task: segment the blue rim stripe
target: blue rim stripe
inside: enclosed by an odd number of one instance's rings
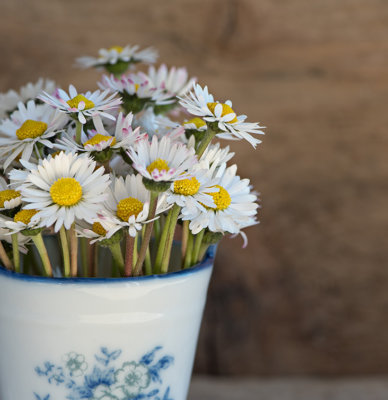
[[[175,278],[195,273],[211,267],[213,266],[217,245],[211,245],[207,251],[205,259],[200,263],[193,267],[183,270],[157,275],[149,275],[136,277],[120,278],[89,278],[79,277],[75,278],[53,277],[48,277],[28,275],[14,272],[7,269],[0,265],[0,276],[17,280],[23,281],[52,284],[96,284],[127,283],[139,281],[146,281],[158,279],[162,279]]]

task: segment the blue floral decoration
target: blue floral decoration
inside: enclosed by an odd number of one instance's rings
[[[152,350],[145,354],[137,361],[118,361],[123,352],[119,350],[110,351],[105,347],[101,347],[100,353],[95,355],[95,360],[93,365],[88,364],[84,355],[74,352],[69,352],[62,357],[62,362],[58,365],[47,361],[41,366],[35,368],[36,373],[40,376],[46,378],[49,384],[66,387],[68,394],[66,399],[73,400],[89,399],[94,400],[141,400],[145,399],[156,400],[175,400],[170,395],[170,387],[162,388],[163,384],[161,372],[171,366],[174,360],[173,356],[165,355],[160,357],[156,354],[162,350],[162,346],[157,346]],[[34,392],[35,400],[51,400],[50,393],[42,396]]]

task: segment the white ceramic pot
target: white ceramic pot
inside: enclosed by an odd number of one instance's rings
[[[34,277],[12,273],[0,267],[0,400],[76,400],[80,399],[107,400],[185,400],[187,395],[200,325],[216,248],[212,247],[201,264],[190,269],[158,276],[112,279],[90,279],[84,278],[70,279]]]

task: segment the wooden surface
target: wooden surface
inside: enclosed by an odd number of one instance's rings
[[[231,98],[236,111],[269,127],[264,142],[256,152],[245,142],[232,143],[241,176],[250,178],[262,197],[261,225],[248,230],[250,246],[242,251],[240,239],[225,239],[220,247],[200,340],[196,368],[199,372],[221,374],[388,373],[388,279],[387,254],[388,210],[387,206],[388,180],[387,145],[388,105],[388,5],[386,0],[169,0],[165,1],[117,0],[109,2],[97,0],[2,0],[0,6],[0,90],[4,91],[45,75],[65,86],[71,82],[81,89],[94,88],[99,75],[71,68],[76,56],[96,53],[98,48],[127,43],[155,46],[170,65],[185,66],[220,99]]]
[[[328,380],[308,379],[274,379],[270,380],[258,379],[221,379],[197,377],[193,379],[188,400],[386,400],[388,397],[388,386],[387,379],[383,377],[379,378],[361,378]]]

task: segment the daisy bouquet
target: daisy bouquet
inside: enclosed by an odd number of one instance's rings
[[[246,140],[255,148],[264,129],[257,123],[246,122],[246,116],[236,114],[230,101],[219,101],[194,79],[189,77],[186,68],[153,67],[157,54],[152,48],[140,50],[138,46],[116,47],[101,49],[97,57],[82,57],[77,60],[80,67],[101,69],[103,74],[96,90],[83,92],[70,85],[67,90],[60,89],[53,81],[41,79],[36,83],[0,95],[0,259],[5,268],[21,273],[61,277],[134,276],[168,273],[171,269],[170,260],[174,238],[180,240],[180,268],[188,268],[200,262],[210,245],[217,243],[226,235],[242,235],[246,245],[244,229],[257,223],[258,195],[252,189],[249,179],[240,178],[229,147],[222,147],[217,139]]]

